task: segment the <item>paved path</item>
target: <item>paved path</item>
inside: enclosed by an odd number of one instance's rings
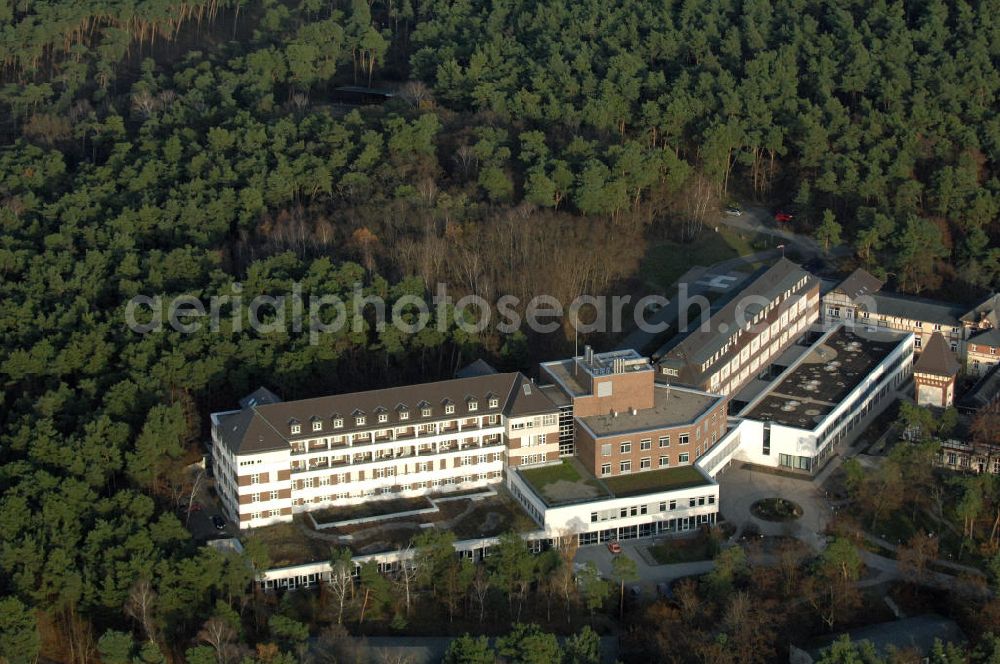
[[[824,532],[832,514],[831,508],[813,480],[752,470],[739,462],[735,463],[718,478],[720,485],[720,512],[738,528],[731,541],[736,541],[746,524],[753,523],[762,534],[769,536],[790,536],[798,538],[815,551],[821,551],[825,546]],[[802,518],[787,522],[773,522],[757,518],[750,511],[751,505],[759,499],[781,497],[797,503],[803,510]]]
[[[655,591],[656,583],[666,582],[679,578],[707,573],[714,567],[714,562],[710,560],[664,565],[655,564],[649,556],[638,551],[640,547],[647,547],[660,540],[654,539],[622,541],[623,554],[635,561],[638,569],[639,583],[646,595]],[[603,576],[610,578],[612,571],[612,555],[605,544],[580,547],[575,558],[576,563],[594,562]]]

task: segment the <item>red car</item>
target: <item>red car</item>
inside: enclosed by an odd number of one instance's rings
[[[608,549],[611,553],[616,555],[622,553],[622,547],[618,541],[611,541],[607,543]]]
[[[791,221],[794,217],[792,214],[784,211],[777,211],[774,216],[775,221],[780,222],[787,222]]]

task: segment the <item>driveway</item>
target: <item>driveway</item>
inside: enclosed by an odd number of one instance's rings
[[[819,488],[820,484],[809,478],[801,479],[748,469],[741,462],[736,462],[716,479],[720,486],[720,511],[724,518],[738,528],[735,538],[747,523],[754,523],[762,534],[772,536],[792,536],[801,540],[817,551],[825,546],[824,532],[833,511]],[[797,503],[803,510],[802,518],[787,522],[773,522],[760,519],[751,514],[750,506],[759,499],[781,497]]]
[[[639,547],[646,548],[658,540],[646,538],[645,539],[621,541],[623,555],[627,556],[636,562],[639,579],[638,584],[642,586],[645,595],[655,592],[655,584],[683,577],[707,573],[713,568],[714,562],[710,560],[664,565],[651,564],[645,553],[639,551]],[[605,544],[581,546],[576,553],[575,562],[584,564],[594,562],[603,577],[611,578],[613,556]]]

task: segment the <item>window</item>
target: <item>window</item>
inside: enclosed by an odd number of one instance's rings
[[[684,464],[689,462],[689,454],[687,453],[681,453],[679,456],[679,463]]]
[[[251,502],[260,502],[261,498],[260,497],[260,493],[254,493],[252,494],[251,495]]]
[[[640,442],[640,450],[650,450],[651,448],[651,439],[642,439]]]
[[[711,504],[715,504],[716,500],[716,496],[715,495],[711,495],[709,496],[708,497],[708,504],[713,505]]]
[[[914,344],[915,348],[920,349],[922,346],[922,340],[920,336],[916,336],[914,340]]]
[[[312,430],[315,431],[321,431],[322,429],[322,422],[320,421],[314,421],[312,426]]]
[[[595,524],[598,520],[598,513],[596,512],[592,512],[590,516],[590,521]]]
[[[342,428],[344,422],[342,418],[336,418],[333,420],[333,424],[334,428]]]
[[[258,519],[263,518],[263,513],[261,512],[253,512],[251,515],[251,519]]]
[[[471,413],[478,410],[478,402],[474,400],[472,400],[468,402],[468,409]]]
[[[631,473],[631,460],[627,460],[620,462],[620,473]]]
[[[630,441],[625,441],[620,444],[620,453],[625,454],[631,452],[631,445]]]
[[[260,474],[254,473],[256,474],[251,474],[250,478],[250,482],[251,484],[255,484],[260,483]]]
[[[611,456],[612,452],[611,451],[611,447],[612,447],[610,443],[602,444],[602,456],[607,457]]]
[[[679,444],[681,445],[685,445],[689,444],[689,435],[688,433],[684,433],[679,435]]]
[[[279,517],[281,513],[279,509],[273,509],[275,510],[270,510],[269,515],[271,517]]]
[[[697,503],[696,502],[696,498],[693,497],[689,499],[689,507],[695,507]]]
[[[651,457],[644,457],[640,459],[640,469],[647,469],[651,468]]]
[[[672,510],[676,510],[677,504],[676,505],[676,500],[670,500],[669,503],[669,510],[674,511]]]
[[[294,434],[299,434],[301,431],[301,426],[298,424],[292,424],[291,427],[291,433]]]
[[[659,503],[659,511],[662,512],[666,511],[667,507],[667,505],[666,501],[663,501]]]
[[[385,413],[380,413],[378,416],[378,422],[381,423],[386,423],[388,420],[388,415]]]
[[[606,476],[611,474],[611,464],[602,464],[601,469],[601,474],[602,476]]]
[[[698,498],[698,505],[701,506],[705,505],[705,500],[706,500],[704,496]]]
[[[364,415],[360,415],[355,417],[355,421],[356,425],[364,425],[366,421],[366,419]]]
[[[489,408],[494,408],[498,407],[498,399],[495,397],[491,397],[489,400]]]
[[[427,417],[431,416],[432,412],[431,408],[427,407],[425,407],[421,409],[421,414],[423,417]]]
[[[447,404],[445,407],[445,414],[452,414],[455,412],[455,408],[453,404]]]
[[[665,448],[670,446],[670,436],[669,435],[665,436],[659,436],[659,448]]]
[[[939,324],[935,324],[934,326],[934,330],[936,331],[940,331],[941,329],[941,325]]]
[[[270,500],[278,500],[279,498],[279,492],[277,491],[273,491],[271,492],[270,493]]]
[[[399,418],[401,421],[408,420],[409,416],[409,411],[405,410],[401,410],[400,412],[399,410]]]
[[[667,456],[660,456],[659,459],[659,467],[668,467],[669,465],[669,457]]]

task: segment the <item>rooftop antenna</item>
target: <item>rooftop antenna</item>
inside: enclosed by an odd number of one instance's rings
[[[574,369],[574,376],[578,376],[578,349],[579,333],[578,326],[574,325],[574,361],[573,365]]]

